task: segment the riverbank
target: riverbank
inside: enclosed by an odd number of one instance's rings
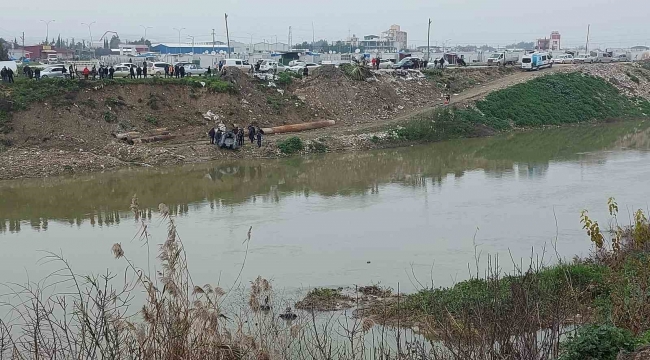
[[[625,64],[599,64],[592,66],[575,66],[555,67],[548,72],[526,73],[489,69],[462,71],[463,75],[451,75],[446,72],[432,72],[425,78],[402,79],[392,74],[376,74],[373,81],[354,81],[337,69],[325,70],[309,79],[291,79],[284,85],[256,82],[237,72],[201,85],[201,79],[188,79],[181,83],[160,79],[155,83],[116,81],[100,86],[76,86],[55,105],[45,100],[55,95],[56,87],[33,95],[21,95],[18,109],[11,109],[10,129],[1,135],[0,179],[39,177],[107,170],[132,166],[164,166],[203,162],[220,159],[272,158],[320,152],[359,151],[462,137],[488,136],[500,132],[532,127],[591,121],[595,122],[644,117],[648,112],[646,102],[650,72],[637,65]],[[205,134],[209,126],[200,113],[214,109],[224,122],[251,123],[268,126],[299,122],[308,119],[336,119],[336,127],[289,135],[267,136],[262,148],[248,145],[236,152],[220,150],[209,144]],[[136,130],[144,131],[163,126],[169,128],[177,139],[165,143],[130,145],[114,139],[110,134],[117,131]],[[576,78],[556,73],[593,73],[598,79],[578,86],[559,88],[547,87],[553,81],[573,83]],[[452,97],[452,107],[440,110],[445,87],[460,91]],[[523,114],[540,113],[546,113],[543,121],[520,121]],[[523,87],[530,93],[527,99],[515,96]],[[548,73],[557,78],[527,82]],[[560,99],[573,99],[561,107],[553,106]],[[512,111],[499,113],[493,110],[508,106]],[[334,86],[346,90],[334,93],[328,90]],[[45,103],[38,108],[34,103],[37,99]],[[574,109],[569,113],[558,110],[567,107]],[[169,99],[179,102],[178,109]],[[540,105],[530,109],[527,104]]]

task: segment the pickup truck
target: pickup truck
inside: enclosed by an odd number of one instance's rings
[[[519,56],[517,53],[505,52],[499,53],[494,53],[489,56],[487,60],[487,66],[497,66],[514,65],[519,61]]]

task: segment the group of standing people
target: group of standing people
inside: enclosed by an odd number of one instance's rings
[[[446,61],[445,61],[444,57],[439,58],[441,59],[435,59],[434,62],[434,68],[439,69],[444,69],[444,65]]]
[[[14,73],[12,69],[5,66],[0,70],[0,74],[2,78],[2,81],[5,82],[13,83],[14,81]]]
[[[179,78],[184,78],[185,76],[185,67],[182,65],[177,64],[173,66],[171,64],[167,67],[165,67],[165,78],[169,77],[174,78],[172,77]]]
[[[211,144],[219,144],[222,138],[227,132],[227,128],[223,123],[219,123],[216,127],[211,128],[208,134]],[[261,128],[250,124],[247,128],[248,132],[248,136],[251,144],[257,143],[258,149],[262,144],[262,139],[264,132]],[[245,129],[234,124],[232,132],[235,135],[238,146],[243,146],[245,142]]]

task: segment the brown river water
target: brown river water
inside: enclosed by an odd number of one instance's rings
[[[637,208],[647,209],[650,192],[650,123],[628,122],[614,124],[541,130],[479,139],[468,139],[394,149],[263,161],[254,160],[213,163],[162,169],[136,169],[54,178],[0,182],[0,283],[36,281],[61,266],[43,259],[49,251],[63,255],[77,273],[123,272],[125,261],[113,259],[110,249],[115,242],[121,243],[127,256],[142,268],[156,269],[156,246],[166,240],[166,225],[157,214],[158,203],[166,203],[173,211],[195,283],[220,283],[223,287],[245,284],[259,275],[273,280],[276,288],[296,289],[317,286],[345,286],[375,283],[411,292],[422,286],[446,286],[469,277],[468,263],[474,270],[475,244],[483,267],[488,255],[498,256],[504,270],[512,269],[512,261],[527,263],[532,253],[548,263],[589,254],[591,247],[578,219],[583,208],[604,227],[607,223],[607,198],[616,197],[624,219]],[[146,221],[151,236],[148,248],[137,236],[140,227],[129,207],[134,194],[151,216]],[[250,226],[253,234],[249,243],[245,242]]]

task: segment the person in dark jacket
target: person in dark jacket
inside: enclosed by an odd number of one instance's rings
[[[245,142],[244,139],[244,130],[243,128],[239,128],[237,135],[237,141],[240,146],[243,146]]]
[[[35,68],[34,73],[35,77],[37,81],[40,81],[41,77],[41,72],[40,68]]]
[[[141,78],[142,76],[142,69],[139,65],[136,70],[137,78]]]
[[[134,66],[130,66],[130,77],[131,79],[135,79],[136,77],[135,73],[135,69]]]
[[[7,81],[10,83],[14,83],[14,73],[12,69],[11,68],[7,68]]]
[[[109,69],[109,79],[113,79],[114,77],[114,71],[115,71],[112,65]]]
[[[264,133],[264,131],[260,128],[258,127],[256,130],[256,136],[258,148],[261,148],[262,142],[262,136]]]
[[[213,127],[209,130],[208,134],[210,138],[210,143],[213,144],[215,143],[215,138],[216,132],[214,127]]]
[[[184,66],[179,66],[180,77],[183,78],[184,78],[185,74],[185,70]]]
[[[249,139],[252,145],[254,143],[255,137],[255,128],[253,125],[249,125],[248,128],[248,133]]]
[[[147,65],[146,61],[144,61],[142,66],[143,76],[145,78],[147,78]]]

